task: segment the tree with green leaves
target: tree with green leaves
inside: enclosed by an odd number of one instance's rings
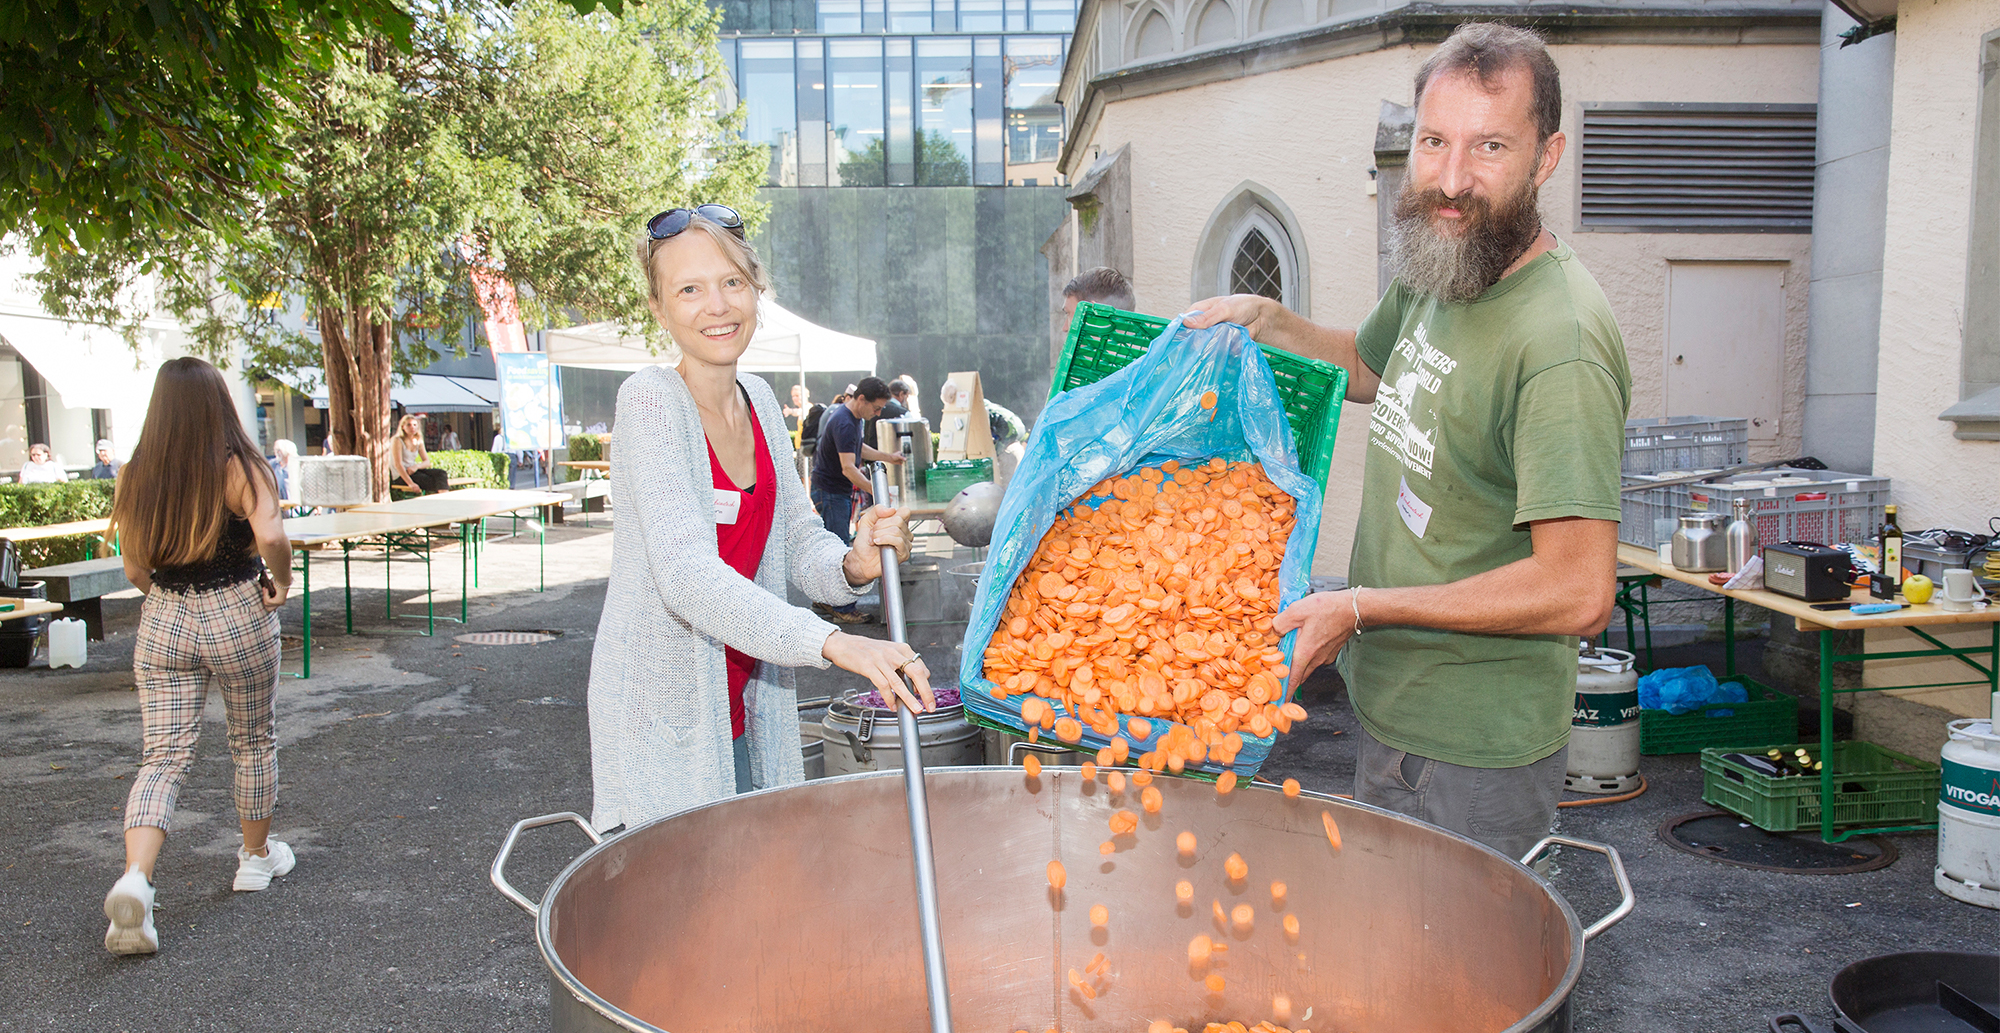
[[[926,186],[963,186],[971,184],[970,167],[963,152],[953,143],[947,133],[940,131],[927,132],[920,129],[915,131],[913,183]],[[843,185],[885,186],[885,145],[882,138],[876,136],[860,152],[849,152],[838,164],[838,174]]]
[[[269,372],[317,363],[326,373],[331,427],[350,451],[373,460],[377,498],[387,496],[391,377],[433,362],[443,342],[434,328],[462,326],[477,308],[470,272],[480,267],[516,284],[524,323],[615,319],[636,330],[651,330],[633,247],[648,216],[667,207],[710,201],[734,204],[754,221],[761,214],[751,203],[765,171],[761,149],[739,139],[740,114],[714,108],[722,68],[714,42],[719,16],[699,0],[653,0],[622,15],[580,15],[549,0],[524,0],[508,7],[438,2],[417,8],[407,43],[376,35],[307,73],[288,105],[281,189],[258,194],[236,242],[214,231],[139,232],[66,253],[45,254],[44,301],[57,314],[137,331],[147,293],[182,318],[204,350],[220,357],[244,345],[249,368]]]

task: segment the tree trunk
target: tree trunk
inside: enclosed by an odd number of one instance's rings
[[[372,493],[376,501],[388,500],[391,475],[389,452],[392,440],[390,386],[393,350],[390,322],[371,313],[345,312],[330,308],[322,310],[320,322],[324,371],[328,389],[329,419],[345,453],[369,458],[371,467]]]

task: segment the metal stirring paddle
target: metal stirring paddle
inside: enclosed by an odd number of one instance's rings
[[[949,1033],[952,1029],[948,986],[938,910],[938,894],[917,717],[911,707],[898,705],[885,693],[885,703],[896,709],[903,762],[907,809],[918,895],[919,914],[932,1033]],[[897,551],[887,546],[880,548],[882,572],[879,584],[891,642],[906,643],[907,639]],[[879,462],[871,470],[872,491],[878,503],[888,499],[888,478]]]

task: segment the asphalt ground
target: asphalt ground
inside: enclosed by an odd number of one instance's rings
[[[107,600],[108,634],[82,670],[0,672],[0,965],[0,1030],[180,1031],[353,1030],[487,1031],[547,1029],[547,985],[530,918],[490,887],[486,872],[508,827],[527,815],[590,808],[589,757],[584,698],[592,641],[611,558],[607,514],[550,531],[546,591],[537,593],[533,539],[489,546],[467,626],[441,625],[435,638],[414,634],[422,622],[386,621],[379,561],[355,562],[357,636],[341,635],[337,565],[317,562],[314,678],[284,681],[278,696],[281,782],[273,834],[296,847],[299,868],[260,894],[230,891],[237,837],[219,702],[212,702],[192,778],[158,869],[160,954],[118,958],[103,951],[102,897],[122,867],[121,813],[141,738],[129,667],[137,598]],[[1632,801],[1562,810],[1561,832],[1618,846],[1636,887],[1638,910],[1589,945],[1573,1008],[1578,1031],[1753,1031],[1786,1010],[1829,1023],[1828,980],[1845,964],[1902,950],[1996,950],[2000,913],[1958,903],[1933,891],[1934,834],[1892,836],[1902,856],[1891,868],[1850,876],[1789,875],[1736,868],[1667,848],[1655,831],[1664,819],[1703,808],[1694,756],[1644,758],[1649,791]],[[1333,793],[1351,789],[1356,724],[1337,677],[1316,675],[1301,697],[1313,716],[1278,744],[1264,774]],[[587,844],[573,828],[531,831],[508,872],[533,897]],[[1587,924],[1616,903],[1610,875],[1596,856],[1565,851],[1552,880]],[[562,634],[539,644],[479,647],[454,640],[465,631],[546,630]],[[952,670],[955,628],[929,625],[920,634],[932,670]],[[395,570],[396,600],[421,612],[421,567],[405,561]],[[439,609],[457,611],[457,554],[438,554]],[[859,683],[836,671],[801,676],[801,695],[827,694]],[[1694,662],[1701,646],[1662,656],[1662,663]],[[286,634],[298,633],[297,599],[284,612]],[[299,669],[295,641],[286,668]]]

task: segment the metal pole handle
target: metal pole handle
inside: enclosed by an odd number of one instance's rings
[[[938,912],[938,894],[918,725],[914,711],[885,694],[885,701],[896,710],[902,751],[908,816],[918,894],[919,914],[932,1033],[950,1033],[952,1028],[948,985]],[[881,570],[880,588],[886,622],[892,642],[907,643],[906,626],[900,581],[899,558],[894,548],[880,547]],[[880,463],[871,465],[871,484],[877,505],[888,499],[888,477]]]
[[[1521,863],[1525,866],[1550,844],[1562,844],[1601,854],[1607,858],[1621,895],[1620,905],[1584,930],[1584,938],[1587,942],[1624,918],[1634,909],[1636,900],[1632,885],[1622,863],[1622,858],[1615,848],[1607,844],[1561,836],[1551,835],[1542,839],[1523,856]]]

